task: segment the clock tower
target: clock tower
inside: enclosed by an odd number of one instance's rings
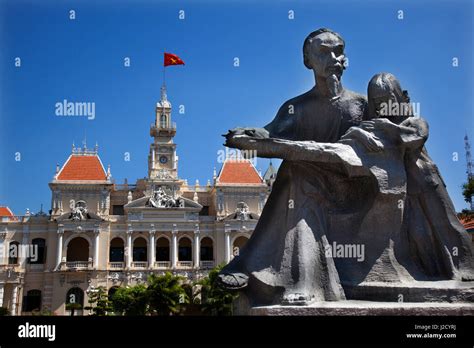
[[[161,100],[156,104],[155,113],[155,121],[150,128],[150,135],[155,139],[150,146],[150,150],[148,158],[148,177],[150,181],[173,180],[178,180],[177,170],[178,162],[178,157],[176,154],[176,144],[173,143],[173,139],[176,133],[176,124],[171,119],[171,104],[167,99],[166,88],[164,84],[161,88]]]

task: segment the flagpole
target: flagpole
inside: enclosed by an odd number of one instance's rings
[[[164,62],[165,49],[164,48],[163,55],[163,86],[167,87],[166,86],[165,81],[165,67],[166,69]]]

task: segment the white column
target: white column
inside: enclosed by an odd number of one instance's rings
[[[18,285],[14,284],[14,286],[12,294],[12,300],[11,315],[16,315],[17,307],[18,288]]]
[[[132,247],[132,233],[133,231],[129,225],[129,228],[127,232],[127,254],[126,256],[127,268],[130,268],[132,263],[133,252]]]
[[[5,255],[7,255],[6,249],[4,249],[5,247],[5,239],[7,234],[6,230],[6,228],[4,232],[0,232],[0,265],[1,265],[5,264],[6,260],[5,259]]]
[[[4,284],[0,284],[0,307],[3,307],[4,295]]]
[[[20,245],[20,249],[21,248],[23,244],[25,246],[29,244],[29,227],[30,226],[27,225],[23,226],[23,234],[22,245]],[[20,267],[24,269],[26,265],[26,261],[27,261],[29,255],[24,255],[22,252],[19,257],[20,265]]]
[[[96,269],[96,271],[99,267],[99,247],[100,229],[98,228],[94,230],[94,253],[93,257],[94,263],[94,269]]]
[[[178,257],[178,250],[177,235],[178,231],[176,227],[176,224],[173,224],[172,237],[171,264],[171,268],[174,269],[177,267]]]
[[[64,229],[63,228],[59,228],[57,232],[58,236],[57,253],[57,263],[56,261],[57,266],[55,266],[59,269],[61,265],[62,260],[63,242]]]
[[[155,241],[155,230],[153,224],[149,233],[149,268],[153,268],[155,263],[155,250],[156,246]]]
[[[194,236],[194,268],[199,268],[200,266],[200,235],[199,224],[197,224],[195,225]]]
[[[231,258],[231,251],[230,234],[231,232],[230,227],[229,225],[225,225],[225,232],[224,230],[225,238],[225,262],[228,263],[230,262]]]

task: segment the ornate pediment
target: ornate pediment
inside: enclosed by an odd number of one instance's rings
[[[259,215],[251,212],[249,206],[244,202],[239,202],[235,211],[235,212],[230,214],[223,219],[226,220],[239,220],[243,221],[252,220],[257,220],[259,219]]]
[[[145,205],[149,207],[160,208],[178,208],[176,207],[182,208],[186,205],[183,198],[178,196],[174,197],[166,192],[162,187],[158,187],[149,198]]]
[[[201,210],[202,209],[202,205],[190,199],[185,198],[177,195],[173,196],[173,194],[166,190],[161,187],[157,187],[149,196],[142,197],[133,201],[132,201],[124,206],[125,209],[133,208],[134,211],[138,208],[153,208],[162,210],[171,209],[184,209],[189,208]]]
[[[71,211],[61,215],[55,220],[60,221],[78,221],[76,222],[91,220],[100,220],[98,221],[104,220],[100,216],[88,211],[87,206],[84,201],[79,201],[76,203],[71,205]]]

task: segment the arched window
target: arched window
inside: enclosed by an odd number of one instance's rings
[[[192,243],[190,239],[186,237],[182,237],[179,241],[178,258],[179,261],[192,261]]]
[[[41,291],[36,289],[32,289],[34,290],[29,290],[26,295],[26,296],[23,297],[23,305],[22,311],[25,312],[40,311],[41,309]]]
[[[247,242],[248,240],[248,238],[244,236],[240,236],[236,238],[233,244],[232,255],[234,257],[239,255],[241,250]]]
[[[44,264],[46,259],[46,240],[42,238],[36,238],[32,240],[32,244],[35,250],[35,257],[30,257],[29,259],[29,263],[32,264]]]
[[[66,310],[70,310],[72,312],[76,310],[80,310],[83,308],[84,304],[84,291],[81,289],[77,287],[73,287],[67,292],[66,299],[65,304],[66,302]]]
[[[114,286],[110,288],[108,292],[108,299],[111,300],[116,291],[117,291],[118,287],[119,286]]]
[[[8,254],[9,258],[8,259],[8,264],[18,264],[18,259],[20,250],[20,246],[19,242],[15,241],[9,243]]]
[[[163,237],[157,239],[156,246],[156,261],[170,261],[170,247],[168,239],[167,239]]]
[[[212,261],[214,260],[213,249],[213,243],[212,239],[208,237],[204,237],[201,241],[200,248],[200,257],[202,261]]]
[[[161,114],[160,119],[160,127],[163,128],[167,128],[167,116],[165,114]]]
[[[110,243],[109,263],[110,262],[124,262],[124,243],[122,239],[120,238],[114,238]]]
[[[80,261],[88,261],[89,255],[89,244],[87,240],[81,237],[76,237],[69,242],[67,248],[67,262]]]
[[[143,262],[147,261],[147,243],[145,239],[141,237],[137,237],[139,238],[136,238],[133,244],[133,261],[136,262]]]

